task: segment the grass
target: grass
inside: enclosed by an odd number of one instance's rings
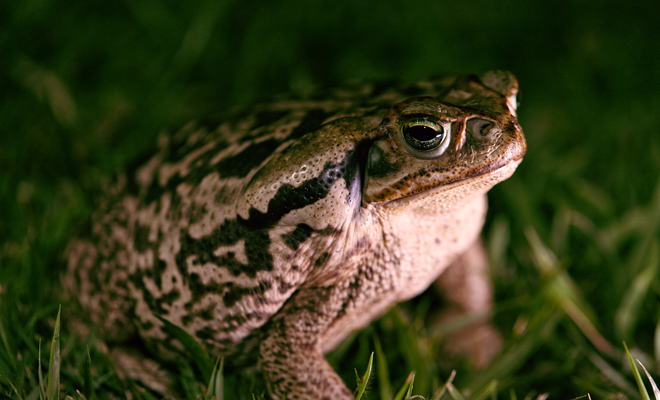
[[[522,97],[519,117],[528,139],[528,154],[514,176],[490,192],[490,211],[484,233],[498,300],[492,318],[505,339],[503,353],[487,368],[481,371],[442,356],[443,337],[456,326],[431,326],[424,316],[441,304],[432,290],[394,309],[329,355],[329,360],[351,388],[355,388],[355,369],[364,372],[374,352],[371,378],[359,378],[366,386],[362,398],[424,397],[431,398],[578,398],[589,393],[592,399],[644,398],[621,341],[657,381],[660,370],[660,131],[660,43],[655,15],[660,15],[657,2],[634,1],[623,8],[614,3],[567,0],[553,3],[457,1],[402,5],[391,2],[336,2],[322,8],[301,0],[242,3],[127,1],[108,3],[78,1],[27,0],[0,3],[0,399],[78,398],[77,390],[87,398],[159,398],[139,383],[119,380],[109,356],[92,331],[85,341],[66,328],[73,307],[57,299],[58,277],[64,266],[63,251],[69,238],[84,229],[105,180],[154,143],[158,133],[235,104],[251,102],[274,93],[357,78],[422,79],[439,71],[482,72],[490,68],[510,68],[520,79]],[[258,399],[265,391],[259,376],[213,367],[198,354],[174,367],[173,377],[187,398],[205,398],[209,380],[222,378],[225,398]],[[48,362],[59,343],[59,367]],[[58,342],[50,340],[59,325]]]
[[[45,391],[40,364],[38,368],[39,376],[37,392],[40,400],[47,400],[60,399],[60,390],[59,386],[61,362],[60,351],[60,308],[55,323],[55,330],[52,341],[48,374],[47,390]],[[209,374],[211,378],[206,388],[206,394],[202,397],[208,400],[224,400],[223,370],[223,360],[219,359]],[[446,395],[453,400],[465,400],[466,398],[452,383],[456,375],[456,371],[452,371],[447,381],[440,387],[436,389],[431,399],[438,400]],[[81,394],[80,389],[76,391],[77,397],[83,400],[95,400],[91,368],[91,359],[87,350],[87,357],[84,369],[84,388]],[[362,379],[355,370],[357,386],[355,400],[361,400],[368,385],[372,372],[374,353],[372,353]],[[624,342],[624,348],[642,400],[651,400],[648,392],[631,354]],[[382,397],[395,400],[409,400],[413,398],[425,398],[421,396],[412,396],[414,384],[415,373],[410,373],[404,384],[394,397],[388,396]],[[497,399],[498,380],[493,380],[478,393],[469,397],[475,400],[481,400],[488,397]],[[190,349],[192,354],[200,352],[199,346],[181,330],[176,330],[176,336],[184,342],[186,347]],[[660,400],[660,391],[648,371],[640,361],[636,360],[643,369],[653,389],[655,400]],[[188,398],[202,398],[198,390],[192,397],[189,391]],[[208,359],[207,355],[203,351],[196,356]],[[9,382],[19,399],[22,398],[15,387]],[[513,389],[509,394],[512,400],[517,398]],[[200,367],[208,361],[195,360],[200,362]],[[538,396],[543,399],[547,394]],[[66,399],[74,399],[70,395]],[[6,395],[1,395],[7,398],[12,398]],[[171,326],[167,329],[175,330]]]

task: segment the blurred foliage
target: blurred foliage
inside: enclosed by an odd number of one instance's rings
[[[635,397],[619,344],[624,339],[656,377],[660,352],[660,280],[658,274],[660,235],[660,3],[656,1],[505,1],[369,2],[251,1],[82,1],[24,0],[0,2],[0,334],[0,392],[25,395],[36,389],[37,339],[51,337],[57,308],[56,291],[67,240],[86,224],[106,178],[153,144],[158,133],[237,104],[253,102],[279,92],[358,79],[421,80],[440,71],[480,73],[493,68],[511,70],[518,76],[521,88],[520,120],[528,140],[528,154],[513,178],[490,191],[491,210],[485,232],[493,267],[498,303],[495,321],[505,338],[505,350],[493,368],[478,373],[459,364],[456,387],[474,390],[496,378],[505,394],[512,386],[519,395],[548,392],[554,397],[573,398],[588,391],[601,397],[618,392]],[[438,342],[414,311],[436,306],[435,295],[431,293],[400,307],[330,356],[348,384],[354,381],[353,368],[364,368],[378,335],[388,362],[392,388],[400,388],[411,370],[416,369],[415,392],[427,396],[446,379],[454,365],[436,353]],[[62,381],[65,386],[81,388],[85,349],[62,331]],[[91,348],[96,387],[123,394],[102,352]],[[248,397],[253,384],[229,372],[226,382]],[[593,330],[612,348],[599,347]]]

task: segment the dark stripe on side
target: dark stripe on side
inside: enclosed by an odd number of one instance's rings
[[[226,221],[210,235],[199,239],[194,238],[186,231],[182,232],[181,248],[176,257],[176,263],[185,283],[190,284],[194,297],[191,304],[208,293],[218,293],[219,287],[212,285],[204,286],[199,280],[188,273],[186,261],[188,257],[194,256],[192,262],[196,265],[211,263],[226,268],[235,276],[245,273],[249,278],[255,278],[258,271],[269,271],[273,269],[273,259],[269,251],[270,240],[268,232],[288,213],[314,203],[326,197],[333,184],[344,177],[349,187],[360,187],[360,153],[364,151],[364,145],[358,145],[355,150],[348,152],[344,160],[338,163],[327,162],[320,176],[307,181],[297,188],[290,185],[283,185],[269,202],[267,211],[263,213],[252,207],[249,211],[249,219],[244,219],[239,216],[235,219]],[[222,246],[233,245],[240,240],[245,240],[245,251],[248,261],[247,265],[239,263],[231,252],[221,256],[214,256],[213,251]],[[236,288],[229,297],[225,298],[225,305],[230,306],[236,303],[244,294],[254,294],[251,287],[241,291]],[[298,235],[290,240],[292,245],[312,233],[301,226]],[[350,190],[351,196],[356,197],[355,190]],[[191,278],[196,281],[193,290]],[[350,198],[355,205],[356,198]]]

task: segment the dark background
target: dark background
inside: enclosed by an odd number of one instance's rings
[[[525,334],[516,331],[517,323],[548,311],[559,320],[507,369],[499,389],[517,388],[519,397],[532,390],[570,398],[587,393],[627,392],[593,360],[601,356],[625,377],[625,366],[618,357],[622,339],[645,355],[649,369],[656,372],[660,352],[658,263],[660,208],[660,1],[567,1],[330,1],[83,1],[22,0],[0,2],[0,311],[5,330],[20,329],[7,339],[9,353],[25,352],[31,339],[49,335],[57,303],[53,293],[64,262],[61,255],[69,237],[83,229],[105,179],[153,144],[158,133],[233,105],[253,102],[275,93],[303,89],[313,85],[330,85],[353,79],[422,80],[437,72],[482,73],[489,69],[508,69],[517,75],[521,89],[519,119],[528,140],[528,154],[514,177],[491,191],[491,212],[485,232],[494,266],[497,298],[505,304],[495,318],[507,341],[504,355],[513,353]],[[617,350],[609,354],[593,347],[579,324],[565,314],[561,296],[571,299],[574,293],[597,330]],[[558,272],[540,273],[537,249],[530,238],[530,227],[556,256]],[[398,387],[414,364],[408,361],[390,367],[393,384]],[[552,294],[554,278],[565,272],[573,288],[559,297]],[[340,362],[350,385],[354,366],[363,371],[365,357]],[[21,375],[12,372],[0,356],[0,374],[21,383]],[[372,329],[387,336],[387,320]],[[443,367],[429,367],[440,374],[436,381],[447,379]],[[465,387],[474,383],[468,370],[462,374]],[[428,396],[433,385],[431,379],[420,384]],[[396,353],[391,360],[409,359]]]

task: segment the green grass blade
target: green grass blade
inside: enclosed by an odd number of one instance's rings
[[[499,382],[498,380],[493,380],[487,385],[478,393],[472,396],[471,395],[471,400],[484,400],[489,397],[495,399],[497,394],[497,389]]]
[[[37,382],[35,382],[31,379],[29,392],[25,398],[25,400],[38,400],[39,398],[39,389],[37,386],[31,385]]]
[[[375,349],[377,360],[377,367],[378,379],[380,391],[380,397],[383,399],[388,399],[392,398],[392,389],[389,377],[389,372],[387,362],[378,336],[374,334],[373,337]]]
[[[91,369],[91,357],[89,351],[89,347],[87,347],[86,350],[85,368],[84,375],[84,382],[83,393],[84,397],[88,400],[95,400],[95,394],[93,386],[92,376]]]
[[[642,312],[643,301],[653,283],[657,280],[659,259],[658,241],[654,241],[651,246],[648,261],[648,266],[636,275],[625,294],[621,303],[615,314],[615,328],[620,338],[625,340],[629,338],[639,317]]]
[[[159,400],[146,389],[133,382],[132,387],[131,393],[134,395],[137,400]]]
[[[510,396],[510,400],[517,400],[517,396],[515,392],[514,388],[510,388],[509,392]]]
[[[531,248],[534,264],[541,274],[547,281],[549,297],[569,316],[582,332],[600,351],[606,354],[613,355],[613,348],[606,339],[602,336],[593,323],[595,313],[588,306],[584,300],[579,287],[565,271],[559,267],[559,263],[554,253],[545,245],[532,227],[528,227],[524,232]]]
[[[44,400],[45,398],[45,385],[43,379],[42,369],[41,362],[41,338],[39,339],[38,348],[38,374],[39,392],[39,396],[40,400]]]
[[[7,356],[7,358],[11,365],[13,371],[17,371],[18,368],[16,360],[13,356],[12,353],[11,348],[9,344],[2,321],[1,319],[0,322],[0,338],[2,341],[5,352]]]
[[[220,359],[218,359],[215,364],[209,381],[207,386],[207,390],[205,398],[205,400],[210,400],[214,397],[215,379],[216,372],[220,361]]]
[[[539,319],[539,325],[528,330],[520,340],[506,352],[497,357],[486,369],[476,373],[470,382],[468,388],[473,393],[478,391],[495,379],[499,380],[506,379],[509,375],[514,374],[549,337],[553,334],[557,325],[564,314],[552,306],[552,309],[545,310],[541,310],[537,316]]]
[[[197,341],[185,331],[182,328],[175,325],[158,315],[155,316],[164,324],[164,329],[182,343],[182,344],[190,353],[195,363],[202,374],[203,380],[207,382],[211,380],[213,369],[213,364],[207,353]]]
[[[650,400],[650,398],[642,380],[638,370],[629,351],[625,342],[623,342],[624,348],[633,372],[642,400]]]
[[[455,400],[466,400],[465,398],[455,386],[451,383],[449,383],[447,387],[450,396]]]
[[[59,400],[60,392],[59,394],[60,376],[61,357],[60,350],[60,325],[61,307],[60,305],[56,320],[54,333],[52,341],[50,356],[48,376],[47,396],[48,400]]]
[[[360,400],[365,390],[371,374],[373,362],[374,354],[374,352],[372,352],[368,363],[367,369],[360,382],[359,382],[357,395],[355,399]]]
[[[224,361],[224,357],[221,357],[219,365],[217,370],[215,374],[215,386],[214,390],[215,394],[215,400],[224,400],[224,381],[223,377]]]
[[[660,318],[656,326],[654,337],[654,350],[655,360],[656,360],[660,361]]]
[[[415,375],[413,375],[409,386],[408,385],[408,389],[406,393],[405,400],[410,400],[412,396],[412,392],[413,388]]]
[[[201,399],[205,398],[206,391],[203,391],[201,387],[197,377],[190,363],[186,362],[181,362],[178,368],[179,372],[178,376],[179,382],[186,399]]]
[[[456,375],[456,370],[453,370],[450,375],[445,384],[436,390],[432,397],[432,400],[440,400],[447,390],[449,384],[452,383]]]
[[[224,388],[223,375],[224,357],[220,357],[216,362],[212,371],[210,380],[209,381],[206,395],[205,400],[211,400],[215,397],[216,400],[222,400],[224,397]]]
[[[404,384],[394,397],[393,400],[403,400],[405,394],[408,387],[410,383],[414,380],[415,373],[413,370],[408,376]]]
[[[654,394],[654,396],[656,400],[660,400],[660,391],[657,386],[655,382],[642,363],[638,360],[636,360],[640,365],[643,369],[652,386]]]
[[[593,364],[599,369],[601,374],[620,389],[632,395],[636,394],[634,386],[630,384],[628,380],[618,371],[607,363],[604,359],[599,356],[594,352],[592,352],[587,356]]]

